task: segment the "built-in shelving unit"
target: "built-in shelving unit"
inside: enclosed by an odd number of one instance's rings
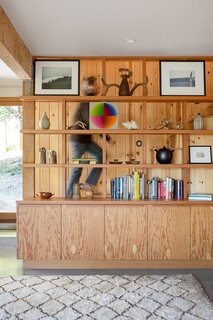
[[[50,268],[52,263],[57,267],[100,268],[126,267],[139,268],[159,267],[204,268],[213,266],[213,201],[189,201],[188,196],[191,192],[212,193],[213,164],[189,164],[189,145],[209,145],[213,147],[213,127],[206,122],[204,130],[193,130],[193,119],[199,111],[209,121],[213,115],[213,85],[212,81],[213,65],[213,57],[206,59],[206,96],[159,96],[159,59],[133,58],[98,58],[96,59],[80,59],[81,69],[80,78],[94,73],[98,77],[104,76],[108,83],[117,83],[121,80],[115,71],[124,66],[133,70],[131,85],[141,82],[144,75],[148,75],[148,96],[143,96],[143,88],[136,89],[135,96],[117,96],[117,88],[110,89],[107,96],[21,96],[23,104],[23,193],[23,201],[18,201],[18,257],[27,261],[26,267]],[[146,181],[156,177],[163,179],[168,176],[177,179],[182,179],[184,184],[184,200],[150,200],[146,199],[132,200],[110,200],[110,180],[125,174],[131,174],[132,170],[144,173]],[[119,124],[116,130],[67,130],[72,124],[73,115],[79,102],[101,102],[99,101],[113,102],[117,104],[119,115]],[[65,197],[66,185],[72,167],[83,167],[82,180],[83,182],[91,168],[103,168],[102,175],[98,187],[99,195],[87,200],[82,193],[82,199],[77,200]],[[71,164],[71,151],[68,137],[73,134],[92,134],[96,142],[100,144],[103,150],[103,164]],[[164,146],[175,150],[172,163],[163,165],[157,163],[155,150]],[[57,164],[39,164],[38,150],[43,146],[48,150],[55,150],[57,154]],[[164,116],[175,124],[182,123],[184,129],[154,129]],[[50,130],[39,130],[39,120],[43,112],[47,113],[51,123]],[[135,119],[140,128],[136,130],[123,129],[122,122]],[[49,191],[55,194],[50,200],[42,200],[35,196],[40,191]],[[138,164],[125,164],[131,157],[141,162]],[[109,164],[114,159],[122,160],[122,164]],[[105,141],[108,133],[111,137],[111,143]],[[136,145],[137,139],[142,141],[141,148]]]

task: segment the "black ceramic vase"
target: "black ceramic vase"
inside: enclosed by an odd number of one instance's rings
[[[158,163],[163,164],[167,164],[171,163],[173,156],[174,148],[173,150],[167,149],[164,145],[164,147],[158,150],[157,149],[153,149],[156,151],[156,158]]]

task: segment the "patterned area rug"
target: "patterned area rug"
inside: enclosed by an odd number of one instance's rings
[[[79,319],[86,320],[93,319],[108,320],[115,319],[119,320],[132,319],[136,320],[145,319],[155,320],[164,319],[171,319],[196,320],[201,319],[208,320],[213,319],[213,305],[202,289],[198,281],[190,274],[188,275],[129,275],[115,276],[111,275],[81,276],[26,276],[0,277],[0,319],[23,319],[31,320],[40,319],[46,320],[55,319],[68,320]]]

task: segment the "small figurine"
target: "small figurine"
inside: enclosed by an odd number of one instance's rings
[[[46,148],[45,147],[41,147],[39,150],[39,163],[42,164],[46,164]]]
[[[57,162],[57,158],[56,151],[52,150],[50,153],[50,163],[52,164],[56,164]]]

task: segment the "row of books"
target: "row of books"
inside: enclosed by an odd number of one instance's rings
[[[122,177],[116,177],[115,179],[111,179],[110,184],[111,182],[111,198],[114,199],[133,200],[131,199],[137,200],[146,198],[145,197],[145,186],[144,173],[140,173],[136,171],[135,172],[129,175],[126,174]]]
[[[166,177],[163,181],[157,177],[153,177],[153,179],[147,181],[147,198],[150,199],[160,199],[169,200],[173,199],[180,200],[184,198],[184,190],[183,186],[184,186],[183,180],[179,179],[174,179],[170,177]]]
[[[111,189],[111,198],[114,199],[132,200],[147,199],[163,199],[168,200],[175,199],[180,200],[184,198],[183,187],[183,180],[175,179],[168,177],[164,180],[162,180],[157,177],[153,177],[153,179],[145,181],[144,173],[140,173],[136,171],[129,175],[126,174],[122,177],[116,177],[115,179],[111,179],[110,183]]]

